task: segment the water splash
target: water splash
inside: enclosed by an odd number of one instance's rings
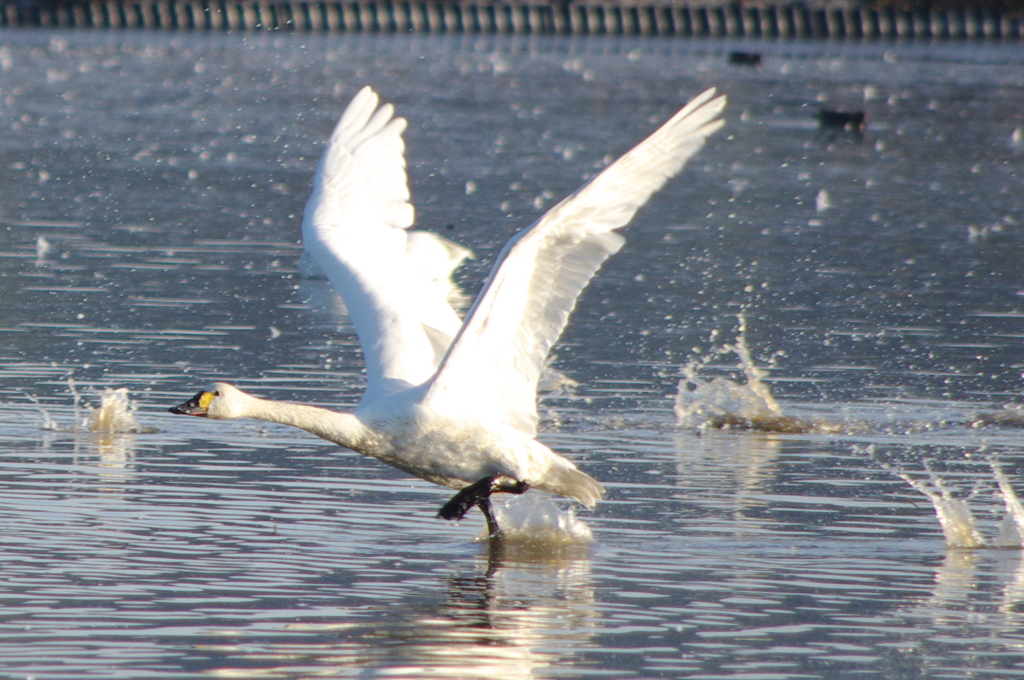
[[[954,495],[943,480],[932,468],[929,461],[923,462],[926,478],[912,476],[905,471],[877,459],[873,446],[866,449],[882,468],[892,473],[929,499],[934,509],[948,547],[958,549],[973,549],[989,547],[1018,549],[1024,547],[1024,508],[1004,471],[993,458],[988,461],[992,471],[995,495],[1004,503],[1005,513],[998,525],[998,531],[991,541],[987,540],[980,531],[976,517],[970,506],[970,501],[976,497],[983,486],[982,482],[975,483],[970,491],[964,496],[959,498]]]
[[[969,498],[961,499],[954,497],[938,475],[934,473],[926,460],[924,466],[928,476],[928,480],[916,479],[902,471],[894,470],[894,474],[905,481],[913,488],[927,497],[932,503],[948,547],[970,549],[983,547],[987,544],[977,527],[977,521],[968,504]]]
[[[101,404],[96,408],[90,408],[84,422],[84,429],[90,432],[115,433],[138,433],[150,431],[139,426],[134,417],[135,405],[130,401],[128,388],[111,389],[107,388],[101,396]]]
[[[1002,468],[994,459],[989,461],[1000,494],[1004,502],[1006,513],[999,526],[999,533],[993,541],[993,547],[1012,548],[1019,548],[1024,547],[1024,507],[1018,497]]]
[[[70,427],[61,426],[43,406],[37,398],[31,395],[25,395],[36,407],[44,418],[40,429],[61,432],[83,432],[114,434],[153,433],[158,431],[154,428],[139,426],[134,416],[136,408],[130,397],[128,388],[106,389],[100,396],[100,403],[97,407],[83,406],[74,378],[67,378],[68,390],[72,398],[73,421]]]
[[[674,406],[680,426],[701,429],[738,429],[783,434],[847,434],[883,432],[907,435],[955,425],[977,428],[989,427],[1024,428],[1024,404],[1008,403],[997,409],[972,412],[956,417],[944,416],[937,420],[893,420],[883,423],[868,420],[854,421],[831,420],[826,417],[801,418],[785,415],[766,382],[770,371],[756,364],[746,340],[747,323],[743,314],[738,314],[738,334],[733,343],[723,345],[693,360],[682,369]],[[736,367],[742,375],[743,383],[722,377],[707,379],[699,374],[716,359],[728,354],[734,354],[738,360]],[[779,351],[770,356],[766,363],[770,368],[784,352]],[[719,334],[716,330],[709,339],[713,344]]]
[[[80,416],[81,397],[76,388],[76,383],[73,377],[68,377],[67,382],[69,391],[72,396],[73,413],[74,415],[73,425],[72,429],[79,429],[80,425],[84,423]]]
[[[43,407],[39,399],[32,395],[24,395],[33,403],[40,412],[43,418],[43,424],[39,427],[43,430],[59,430],[61,429],[57,422],[53,418],[47,409]]]
[[[833,207],[829,193],[826,189],[821,189],[816,196],[815,203],[816,211],[820,213],[828,210]]]
[[[52,247],[45,237],[41,235],[37,237],[36,244],[36,252],[37,258],[35,263],[37,267],[41,267],[45,265],[47,255],[52,251]]]
[[[746,323],[743,314],[737,316],[739,323],[739,331],[734,344],[727,344],[703,357],[690,362],[682,371],[684,377],[679,381],[675,407],[675,412],[681,424],[699,427],[705,427],[724,416],[781,415],[781,409],[763,381],[768,372],[756,366],[746,343]],[[746,382],[739,384],[725,378],[705,379],[699,376],[699,371],[716,358],[726,353],[735,353]]]
[[[529,543],[540,548],[550,548],[555,549],[568,546],[590,544],[593,540],[593,535],[589,526],[577,517],[572,508],[562,508],[548,495],[538,492],[515,496],[503,503],[494,502],[492,506],[495,517],[502,531],[504,542]]]
[[[674,409],[680,425],[702,429],[738,428],[783,433],[801,433],[830,430],[828,425],[784,415],[765,380],[769,374],[768,370],[756,365],[746,341],[746,319],[741,313],[738,318],[738,334],[733,344],[726,344],[703,357],[691,362],[682,369],[683,377],[679,383]],[[737,367],[745,377],[742,384],[721,377],[707,380],[699,376],[699,371],[719,356],[731,353],[738,358]],[[777,352],[769,360],[769,365],[783,353]]]

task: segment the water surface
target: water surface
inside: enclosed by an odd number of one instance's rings
[[[1024,569],[1018,549],[949,549],[931,502],[898,473],[966,500],[983,542],[992,545],[1005,510],[994,469],[1024,493],[1021,421],[1006,405],[1020,404],[1024,302],[1021,182],[1024,77],[1019,50],[999,45],[775,43],[739,45],[766,54],[759,70],[728,65],[726,42],[445,36],[258,36],[30,31],[5,33],[0,55],[0,297],[0,472],[5,530],[0,537],[0,669],[9,677],[488,677],[926,678],[1024,676]],[[411,122],[406,138],[418,223],[472,247],[478,256],[458,276],[473,294],[504,241],[709,85],[729,96],[727,126],[627,229],[628,244],[585,292],[554,366],[580,385],[542,399],[542,438],[608,486],[609,498],[584,519],[595,542],[557,550],[480,545],[478,516],[453,526],[433,518],[447,492],[287,428],[249,422],[212,423],[165,413],[212,379],[229,379],[264,396],[350,408],[362,392],[362,364],[354,334],[326,283],[298,275],[300,217],[322,144],[349,97],[370,83]],[[784,414],[837,426],[792,435],[679,424],[673,409],[684,367],[742,384],[735,355],[714,352],[734,340],[743,313],[746,340]],[[106,388],[129,388],[138,434],[95,433],[80,425]],[[820,108],[866,111],[864,133],[819,128]]]

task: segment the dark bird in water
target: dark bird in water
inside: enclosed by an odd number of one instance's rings
[[[730,51],[728,54],[728,63],[733,65],[744,66],[760,66],[762,59],[761,53],[741,51]]]
[[[866,114],[862,111],[844,111],[825,109],[821,109],[818,113],[818,117],[821,129],[840,129],[852,132],[858,132],[863,131],[866,127]]]

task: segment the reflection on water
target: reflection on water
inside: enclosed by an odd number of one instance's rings
[[[98,487],[103,493],[120,494],[125,492],[124,484],[130,481],[135,472],[137,434],[155,434],[156,428],[140,428],[131,417],[131,409],[126,390],[108,390],[103,396],[103,403],[95,409],[89,408],[87,417],[81,421],[81,428],[60,427],[47,410],[40,409],[42,420],[37,438],[39,449],[31,455],[43,458],[55,457],[59,459],[69,458],[71,467],[79,481],[87,484],[90,480],[110,482],[107,486]],[[58,414],[58,420],[75,422],[81,413],[77,408],[70,414]],[[25,417],[30,424],[36,419],[24,412],[14,417]]]
[[[936,640],[967,640],[977,635],[991,636],[1005,645],[1007,653],[1019,655],[1024,647],[1018,636],[1024,617],[1024,563],[1019,550],[984,552],[949,550],[936,570],[933,591],[928,598],[907,609],[905,613],[908,624],[934,631],[929,636],[913,635],[914,644],[925,650],[934,646]]]
[[[357,665],[365,668],[362,677],[432,678],[536,678],[552,668],[573,663],[573,650],[587,645],[598,623],[588,550],[582,547],[513,544],[493,545],[476,557],[468,573],[449,574],[444,580],[444,589],[438,598],[405,606],[401,619],[384,628],[360,623],[360,615],[347,611],[342,619],[284,624],[283,632],[296,641],[269,644],[260,650],[245,644],[210,647],[206,650],[236,653],[241,665],[212,670],[214,677],[291,677],[314,668],[316,676],[343,672]],[[256,675],[251,670],[253,663],[262,667]]]
[[[548,677],[1013,677],[1021,675],[1024,572],[1019,549],[947,549],[940,506],[963,544],[1019,545],[1021,529],[1020,352],[1022,346],[1019,117],[1024,107],[1021,55],[1013,45],[759,43],[760,69],[731,67],[726,43],[463,36],[176,35],[31,31],[4,34],[0,137],[0,482],[5,530],[0,536],[0,674],[12,677]],[[419,226],[464,244],[478,256],[455,272],[460,289],[474,295],[502,243],[694,95],[713,84],[730,96],[727,131],[639,215],[624,247],[580,299],[542,399],[543,439],[609,487],[596,511],[552,511],[545,525],[577,538],[560,547],[510,541],[500,555],[478,540],[479,516],[453,525],[434,519],[445,491],[305,435],[263,423],[212,424],[165,414],[198,384],[227,377],[262,395],[347,409],[363,391],[362,361],[352,328],[328,285],[300,274],[299,219],[323,141],[349,96],[365,83],[378,87],[411,122],[406,138]],[[867,111],[869,124],[860,136],[821,130],[815,115],[821,108]],[[679,369],[694,357],[688,385],[678,387]]]
[[[710,432],[698,438],[682,433],[675,436],[677,450],[677,475],[681,488],[676,497],[682,500],[699,495],[720,506],[722,512],[738,523],[738,531],[746,523],[757,524],[757,517],[749,511],[755,508],[763,508],[768,504],[767,497],[777,472],[778,458],[783,448],[783,441],[775,434],[751,434],[747,436],[736,436]]]
[[[69,404],[48,409],[41,406],[39,400],[31,395],[25,395],[27,399],[36,405],[40,418],[38,427],[42,435],[40,451],[45,455],[53,454],[57,446],[58,438],[71,441],[73,459],[86,465],[94,465],[100,468],[96,477],[122,484],[130,475],[135,456],[135,434],[156,434],[156,428],[139,426],[134,417],[136,406],[131,400],[127,388],[106,388],[100,396],[100,402],[96,407],[85,406],[83,414],[82,398],[72,377],[66,381]],[[55,420],[50,411],[57,409],[65,412]],[[122,493],[118,485],[105,488],[112,493]],[[18,414],[30,424],[34,419],[26,414]],[[63,427],[60,422],[70,423]],[[70,407],[70,415],[65,413]]]
[[[389,647],[387,675],[411,677],[532,678],[552,667],[571,663],[572,658],[558,658],[588,641],[597,622],[589,559],[568,555],[538,560],[534,551],[521,561],[516,554],[489,555],[485,564],[479,562],[477,574],[454,576],[448,579],[446,597],[442,603],[409,618],[406,627],[385,643]],[[557,639],[557,652],[549,643]]]

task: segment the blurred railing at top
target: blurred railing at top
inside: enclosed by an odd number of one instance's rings
[[[1018,39],[1024,36],[1024,14],[997,8],[963,8],[913,11],[890,7],[818,7],[800,3],[758,6],[716,3],[626,2],[448,2],[441,0],[388,0],[349,2],[314,1],[270,2],[262,0],[76,0],[38,3],[0,2],[0,27],[144,28],[210,31],[257,31],[486,33],[675,36],[688,37],[877,39],[881,38]]]

